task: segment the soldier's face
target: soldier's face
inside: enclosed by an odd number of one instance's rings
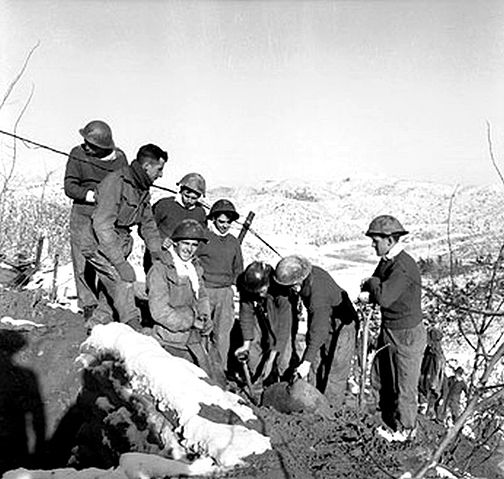
[[[187,240],[180,240],[175,243],[174,247],[175,251],[182,261],[186,262],[191,260],[194,256],[199,245],[199,241],[197,240],[185,239]]]
[[[222,213],[214,219],[214,224],[217,230],[222,234],[224,234],[228,232],[230,228],[231,224],[230,218],[225,214]]]
[[[166,162],[165,160],[161,159],[158,160],[158,161],[150,163],[146,163],[145,166],[145,170],[147,175],[148,175],[152,182],[156,181],[157,179],[162,177],[163,173],[163,169]]]
[[[269,285],[264,285],[258,290],[256,294],[260,297],[262,298],[266,297],[268,291]]]
[[[391,236],[386,236],[372,235],[371,238],[372,242],[372,246],[375,251],[377,256],[381,257],[387,254],[395,243],[395,242]]]
[[[194,191],[190,190],[186,188],[182,188],[180,192],[182,201],[184,207],[188,209],[193,207],[197,202],[201,195],[198,193]]]
[[[85,151],[87,155],[99,158],[104,158],[112,153],[113,149],[104,149],[90,143],[84,140],[84,144],[82,146]]]

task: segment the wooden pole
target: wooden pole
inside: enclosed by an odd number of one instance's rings
[[[255,213],[252,211],[250,211],[247,216],[245,221],[242,226],[242,228],[239,234],[238,239],[239,242],[242,243],[245,236],[248,231],[255,216]]]
[[[37,271],[40,266],[41,257],[45,238],[42,234],[38,240],[38,241],[35,260],[34,265],[34,267]]]
[[[361,375],[359,395],[359,409],[363,408],[365,400],[365,390],[367,379],[367,368],[368,350],[369,328],[369,323],[372,317],[373,313],[373,309],[371,309],[368,314],[364,314],[363,322],[362,337],[361,339],[362,343],[361,360]]]
[[[56,301],[57,297],[57,288],[58,290],[57,283],[57,277],[59,261],[59,255],[58,252],[55,256],[54,262],[53,281],[52,286],[51,299],[53,302]]]

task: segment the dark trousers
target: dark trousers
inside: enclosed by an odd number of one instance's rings
[[[311,366],[308,381],[313,385],[321,392],[327,396],[330,401],[335,407],[339,407],[343,404],[348,378],[351,370],[352,360],[355,353],[356,335],[356,327],[355,323],[345,325],[339,323],[332,332],[327,340],[321,348],[318,356]]]
[[[141,319],[140,311],[135,302],[135,298],[134,283],[123,281],[114,265],[98,250],[94,250],[90,255],[86,254],[88,262],[92,265],[100,283],[101,293],[99,296],[99,302],[97,310],[110,315],[110,307],[111,305],[121,323],[129,323],[132,327],[136,328],[140,327]],[[132,238],[124,235],[123,240],[122,248],[125,258],[129,257],[132,247]]]
[[[80,308],[93,307],[98,304],[98,295],[96,285],[97,278],[94,270],[90,265],[83,254],[82,247],[83,234],[91,230],[91,217],[87,215],[80,213],[75,205],[72,208],[70,216],[70,239],[71,253],[78,304]]]
[[[230,346],[230,336],[234,321],[235,312],[234,301],[234,296],[232,286],[218,288],[207,288],[210,303],[212,323],[213,322],[212,340],[222,360],[222,368],[224,371],[227,367],[227,362]]]
[[[415,427],[418,407],[418,385],[422,360],[426,344],[426,331],[422,323],[413,328],[407,329],[390,329],[382,326],[377,345],[378,350],[373,367],[374,384],[379,390],[379,402],[383,421],[394,430],[405,428],[409,429]]]

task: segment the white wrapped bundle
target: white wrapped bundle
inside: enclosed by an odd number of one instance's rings
[[[197,451],[210,456],[221,466],[229,467],[239,464],[242,458],[252,454],[260,454],[271,448],[270,439],[257,432],[239,425],[218,424],[198,416],[201,404],[213,405],[232,411],[245,422],[256,418],[251,408],[241,403],[241,398],[203,380],[208,377],[203,370],[185,360],[173,356],[166,352],[155,339],[138,333],[128,326],[118,323],[112,323],[94,327],[90,336],[81,346],[83,361],[89,355],[95,356],[104,353],[111,353],[123,360],[126,371],[130,377],[130,383],[135,390],[148,392],[158,403],[159,409],[168,409],[176,412],[182,434],[184,438],[183,445],[189,450]]]

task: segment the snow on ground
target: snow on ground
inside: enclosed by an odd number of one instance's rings
[[[219,466],[230,467],[240,464],[243,458],[252,454],[260,454],[271,448],[270,439],[253,430],[241,425],[218,424],[198,416],[202,404],[215,405],[234,412],[245,422],[256,418],[252,410],[244,404],[239,396],[223,390],[218,386],[209,384],[202,379],[208,377],[201,369],[185,360],[173,356],[164,350],[155,339],[136,332],[128,326],[118,323],[94,326],[90,337],[82,344],[83,358],[87,362],[87,355],[108,352],[118,356],[124,361],[126,370],[132,379],[133,387],[139,390],[147,390],[158,402],[158,406],[161,410],[168,409],[176,412],[180,426],[180,432],[184,438],[183,445],[189,450],[201,451],[214,459]]]

